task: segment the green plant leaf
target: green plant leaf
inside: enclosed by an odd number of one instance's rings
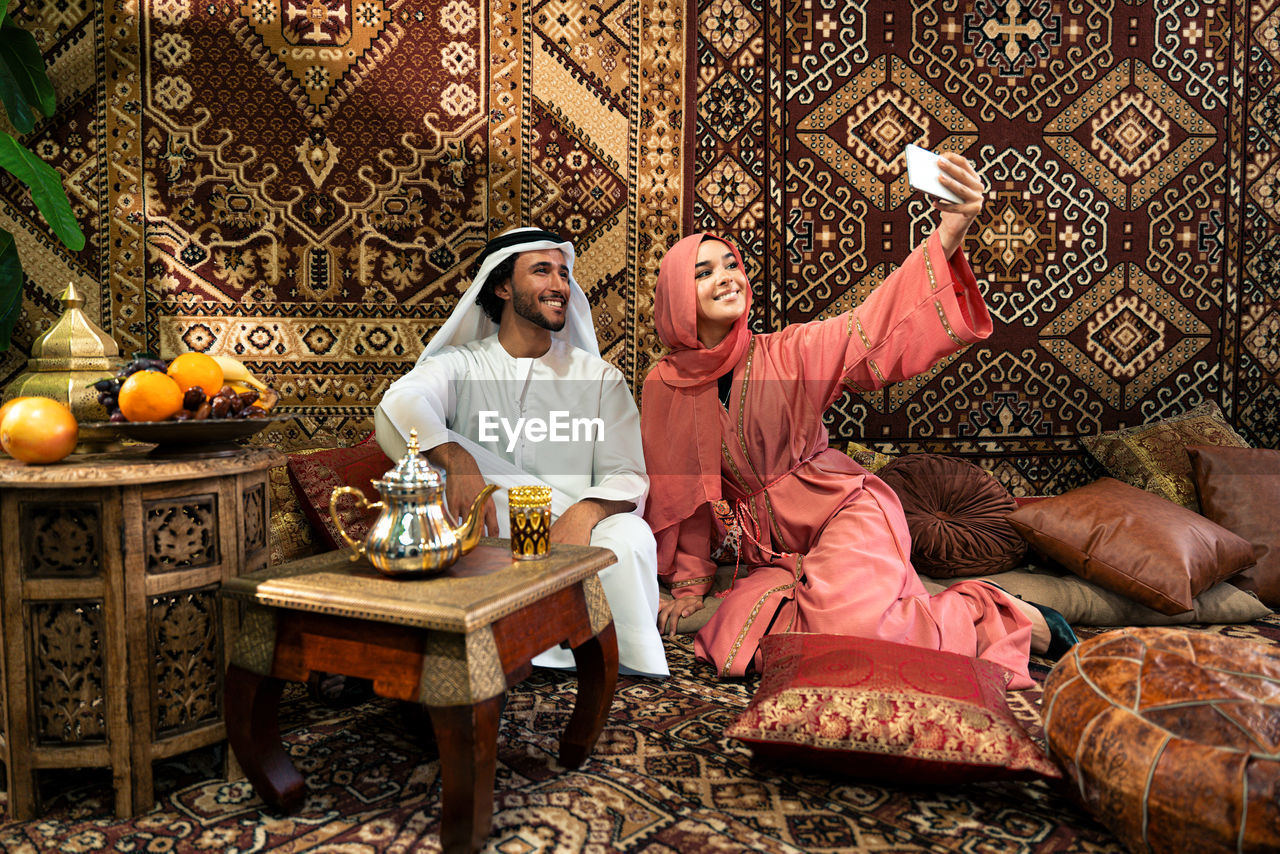
[[[37,106],[45,116],[53,116],[56,106],[56,95],[47,74],[43,56],[33,35],[7,19],[0,28],[0,60],[7,66],[24,98],[28,103]]]
[[[82,250],[85,244],[85,237],[71,209],[69,201],[62,184],[61,174],[6,133],[0,131],[0,165],[29,187],[35,204],[62,243],[73,251]]]
[[[19,133],[28,133],[34,128],[33,105],[27,98],[22,87],[11,66],[12,57],[11,52],[7,52],[0,48],[0,98],[10,121]],[[8,27],[0,27],[0,44],[7,36]]]
[[[6,351],[10,345],[11,335],[22,308],[23,273],[12,235],[6,231],[0,230],[0,351]]]

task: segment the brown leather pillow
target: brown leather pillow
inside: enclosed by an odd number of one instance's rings
[[[911,561],[918,572],[935,577],[969,576],[1003,572],[1017,565],[1025,555],[1027,544],[1007,519],[1018,503],[995,477],[973,464],[958,458],[931,454],[914,454],[896,458],[881,468],[877,474],[895,491],[902,503],[911,537]]]
[[[1111,478],[1103,478],[1093,483],[1023,507],[1011,514],[1008,520],[1037,551],[1099,587],[1121,594],[1164,614],[1176,614],[1193,608],[1196,595],[1254,563],[1251,543],[1212,521],[1166,499]]]
[[[1242,589],[1254,592],[1262,602],[1273,608],[1280,608],[1280,449],[1192,446],[1187,448],[1202,510],[1205,516],[1252,543],[1256,564],[1232,577],[1230,583]]]

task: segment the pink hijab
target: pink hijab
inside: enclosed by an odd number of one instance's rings
[[[697,337],[697,301],[694,271],[699,246],[705,239],[726,242],[742,270],[741,256],[735,246],[712,233],[694,233],[682,239],[665,254],[660,267],[654,299],[655,328],[662,343],[671,350],[647,375],[642,392],[641,428],[644,454],[651,483],[644,516],[656,533],[691,516],[702,503],[721,499],[720,449],[721,431],[716,379],[741,361],[750,343],[750,288],[745,292],[746,308],[727,336],[713,348],[705,348]]]

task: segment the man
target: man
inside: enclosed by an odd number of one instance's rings
[[[409,431],[415,429],[429,460],[446,470],[446,503],[457,518],[466,512],[486,481],[500,485],[543,484],[553,487],[551,541],[611,548],[619,560],[599,574],[614,616],[623,671],[663,677],[669,673],[656,623],[658,600],[655,543],[642,516],[647,489],[636,403],[621,373],[600,358],[587,298],[573,278],[574,247],[541,229],[519,228],[497,236],[485,246],[475,278],[457,308],[424,349],[413,370],[390,386],[374,414],[378,443],[393,460],[403,456]],[[505,489],[485,506],[485,533],[508,535]],[[571,651],[554,647],[535,658],[534,665],[573,667]]]

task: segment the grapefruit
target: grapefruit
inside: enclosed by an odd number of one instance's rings
[[[24,462],[45,464],[61,460],[74,450],[78,435],[78,423],[67,406],[50,398],[40,397],[21,397],[8,402],[0,411],[0,447],[11,456]]]

